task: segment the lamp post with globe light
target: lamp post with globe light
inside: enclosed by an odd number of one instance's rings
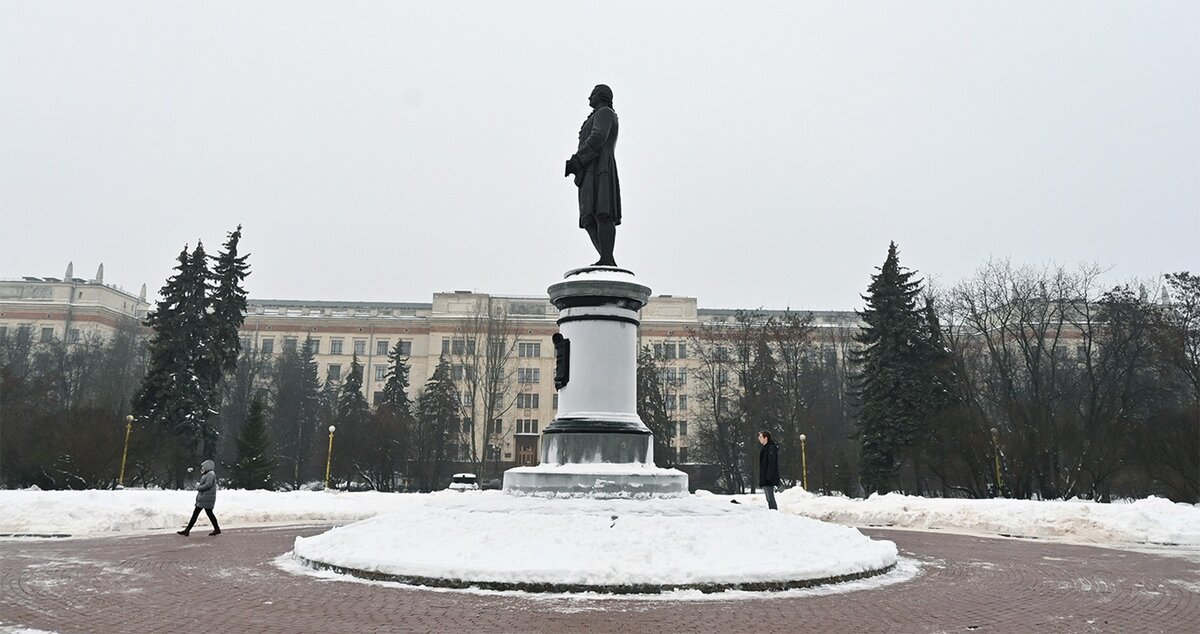
[[[125,472],[127,457],[129,440],[131,435],[132,425],[134,418],[132,415],[126,415],[125,420],[127,425],[125,437],[117,488],[123,488],[123,483]]]
[[[802,469],[802,486],[806,492],[808,489],[806,456],[806,434],[800,434],[799,438],[801,445]]]
[[[324,486],[326,490],[329,488],[329,483],[332,449],[334,434],[336,428],[334,425],[330,425],[328,429],[329,433],[329,440],[327,454],[327,461]]]

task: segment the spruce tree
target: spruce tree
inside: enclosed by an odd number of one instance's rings
[[[299,350],[290,345],[284,348],[277,361],[274,374],[272,427],[280,454],[285,460],[287,479],[297,488],[307,474],[307,468],[318,426],[320,385],[310,336]]]
[[[177,439],[182,453],[174,466],[176,483],[182,480],[182,462],[195,462],[197,449],[210,457],[215,449],[216,432],[210,420],[216,404],[216,388],[211,382],[212,340],[208,327],[208,267],[202,244],[190,253],[186,247],[179,255],[175,273],[159,292],[161,297],[154,310],[147,317],[146,324],[155,331],[149,345],[150,359],[149,368],[135,404],[135,412],[141,418]]]
[[[228,373],[235,370],[241,347],[239,331],[244,321],[247,294],[242,284],[249,273],[248,255],[239,255],[238,246],[241,235],[241,224],[234,231],[229,233],[221,252],[215,257],[212,274],[213,290],[209,317],[213,331],[214,349],[217,359],[217,372]],[[219,375],[213,381],[219,380]]]
[[[364,457],[369,452],[373,441],[371,431],[368,424],[370,415],[369,406],[362,392],[363,376],[363,369],[355,354],[345,379],[339,387],[335,418],[337,430],[334,444],[337,457],[333,461],[333,471],[338,479],[347,482],[361,475],[360,465],[364,463]]]
[[[855,339],[862,347],[857,353],[857,395],[859,400],[860,480],[866,493],[891,491],[899,463],[899,451],[914,444],[923,432],[927,412],[929,359],[927,335],[916,300],[920,290],[920,280],[913,280],[915,273],[899,265],[897,246],[892,242],[883,265],[871,279],[867,294],[862,296],[867,306],[859,314],[865,325]]]
[[[267,426],[265,420],[263,403],[259,398],[255,398],[251,405],[248,417],[236,441],[237,451],[236,461],[229,466],[231,482],[235,488],[275,490],[274,474],[276,465],[270,449]]]
[[[382,401],[376,405],[385,405],[397,412],[409,412],[411,408],[411,403],[407,393],[409,385],[409,370],[404,356],[401,352],[402,342],[398,340],[388,355],[389,365],[386,376],[386,381],[382,393]]]
[[[362,449],[355,456],[357,472],[365,477],[374,489],[382,491],[394,491],[397,473],[400,469],[402,461],[407,457],[408,437],[412,427],[411,405],[405,390],[408,385],[408,369],[401,351],[401,342],[397,342],[387,356],[390,361],[385,386],[376,404],[376,410],[371,416],[367,424],[354,431],[355,435],[354,444]]]
[[[369,408],[362,391],[363,379],[363,369],[357,358],[357,353],[352,356],[352,362],[347,375],[339,390],[337,410],[337,415],[342,424],[350,425],[359,424],[366,418]]]
[[[785,406],[785,399],[774,355],[766,337],[766,327],[756,332],[757,338],[753,345],[754,352],[743,382],[743,393],[739,409],[742,417],[743,437],[756,438],[759,431],[768,430],[777,442],[784,439],[783,413]],[[745,443],[745,463],[749,471],[749,480],[752,491],[758,485],[758,463],[761,446],[756,442]]]
[[[298,414],[296,461],[293,472],[293,484],[298,487],[306,476],[307,458],[311,453],[314,439],[318,436],[322,414],[321,393],[322,385],[318,375],[318,365],[315,358],[312,339],[310,335],[305,341],[300,356],[301,375],[300,406]]]
[[[424,451],[418,456],[423,464],[420,475],[423,490],[431,490],[440,486],[445,475],[443,471],[447,461],[454,457],[457,449],[453,441],[461,425],[461,419],[458,393],[451,376],[449,362],[443,356],[417,402],[418,423],[422,429]]]

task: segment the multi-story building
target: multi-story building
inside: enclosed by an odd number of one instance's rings
[[[45,277],[29,277],[0,280],[0,341],[23,332],[35,342],[46,343],[59,340],[74,344],[94,336],[107,338],[119,328],[141,328],[141,322],[150,307],[146,300],[145,285],[136,296],[118,287],[103,283],[103,264],[91,280],[73,277],[73,265],[69,264],[63,278]]]
[[[509,384],[501,414],[494,420],[472,425],[480,453],[499,465],[536,465],[541,431],[555,416],[558,398],[553,384],[554,350],[551,338],[557,330],[558,312],[545,297],[520,297],[459,291],[434,294],[431,303],[349,302],[250,299],[242,333],[244,345],[272,354],[311,338],[322,380],[343,380],[355,356],[362,367],[365,397],[373,406],[381,397],[389,365],[388,354],[398,342],[410,368],[410,398],[430,379],[442,356],[451,364],[451,374],[462,390],[460,396],[467,409],[472,409],[474,397],[468,388],[479,365],[476,343],[488,340],[486,316],[493,315],[493,330],[499,315],[507,351],[505,376]],[[689,351],[689,331],[702,323],[733,319],[736,310],[698,308],[696,298],[658,295],[643,308],[639,345],[649,347],[664,371],[666,408],[674,423],[671,444],[678,462],[688,462],[689,411],[692,392],[688,377],[699,363]],[[848,310],[811,313],[819,344],[833,352],[832,342],[858,327],[858,316]]]

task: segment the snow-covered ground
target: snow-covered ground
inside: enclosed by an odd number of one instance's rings
[[[1160,497],[1106,504],[1087,501],[1047,501],[992,499],[983,500],[927,498],[897,494],[877,495],[864,499],[816,495],[796,487],[776,494],[781,511],[824,521],[861,527],[872,526],[917,530],[938,530],[946,532],[1038,538],[1075,543],[1119,546],[1128,545],[1150,545],[1200,547],[1200,506],[1175,503]],[[764,505],[763,495],[731,496],[741,503]]]
[[[974,500],[923,498],[893,494],[859,500],[810,494],[796,488],[777,494],[782,512],[852,526],[884,526],[906,529],[1033,537],[1078,543],[1118,546],[1164,544],[1200,548],[1200,507],[1156,498],[1111,504],[1077,501]],[[57,535],[88,536],[178,530],[186,523],[193,505],[195,492],[130,489],[118,491],[66,491],[0,490],[0,535]],[[442,492],[421,494],[306,492],[278,492],[221,490],[215,510],[224,529],[256,525],[317,522],[347,523],[387,513],[416,509],[432,498],[469,495],[473,493]],[[717,496],[701,492],[696,497],[710,497],[718,501],[735,500],[745,505],[766,505],[761,495]],[[202,513],[200,524],[207,525]]]

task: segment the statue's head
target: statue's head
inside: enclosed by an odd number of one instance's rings
[[[604,105],[612,107],[613,103],[613,94],[611,88],[604,84],[600,84],[595,86],[589,98],[589,105],[594,108]]]

